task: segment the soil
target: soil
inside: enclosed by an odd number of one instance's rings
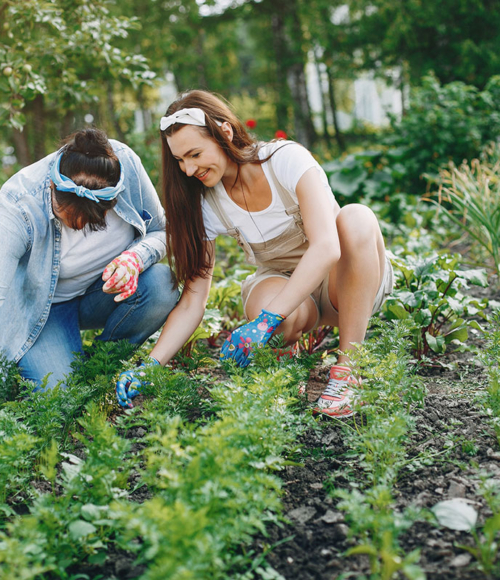
[[[447,354],[434,365],[422,367],[420,373],[427,390],[424,406],[413,411],[417,426],[407,445],[410,459],[425,451],[436,457],[430,465],[414,463],[401,470],[394,492],[395,510],[401,511],[410,506],[429,508],[446,499],[463,498],[477,510],[479,526],[492,514],[479,493],[480,474],[500,480],[500,452],[497,439],[488,424],[487,416],[475,402],[476,395],[485,388],[486,378],[471,352]],[[286,579],[317,580],[357,578],[371,574],[367,556],[345,557],[344,552],[357,543],[351,538],[342,512],[337,509],[338,500],[328,493],[332,488],[330,476],[336,471],[335,486],[348,488],[349,482],[340,475],[347,459],[342,439],[343,430],[339,420],[324,418],[319,431],[310,431],[303,437],[301,466],[287,467],[283,474],[283,525],[270,527],[268,537],[258,537],[253,546],[258,554],[270,549],[266,561]],[[475,559],[459,545],[474,545],[471,533],[450,530],[430,521],[419,521],[399,538],[404,555],[419,547],[421,556],[419,563],[428,580],[470,580],[488,577],[478,569]],[[327,368],[312,371],[307,388],[308,399],[312,402],[320,395],[326,382]],[[475,336],[470,342],[473,349],[480,349],[483,343]],[[341,420],[353,422],[353,418]]]

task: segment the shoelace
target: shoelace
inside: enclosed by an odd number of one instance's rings
[[[326,388],[322,395],[323,396],[330,396],[332,397],[336,396],[340,396],[343,391],[348,388],[348,384],[346,381],[342,381],[338,379],[331,378],[328,383]]]

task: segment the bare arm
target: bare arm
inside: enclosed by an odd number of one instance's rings
[[[209,252],[212,257],[210,270],[207,278],[197,278],[189,284],[189,288],[185,287],[179,302],[170,314],[158,340],[150,354],[163,365],[167,364],[177,353],[187,341],[199,325],[203,317],[208,299],[211,283],[214,263],[215,247],[215,242],[209,242]]]
[[[309,241],[309,246],[283,290],[266,306],[268,310],[287,316],[293,312],[322,281],[340,257],[340,247],[336,223],[336,216],[340,209],[337,203],[332,207],[326,191],[316,168],[311,168],[302,175],[297,185],[296,191],[299,203],[305,231]]]

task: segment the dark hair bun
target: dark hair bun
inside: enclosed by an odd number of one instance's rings
[[[73,135],[73,143],[69,145],[68,150],[80,153],[94,157],[99,156],[107,157],[112,150],[106,134],[104,131],[94,128],[90,128],[78,132]]]
[[[120,164],[104,131],[94,128],[88,128],[74,133],[65,140],[60,165],[60,173],[72,179],[78,175],[78,185],[83,185],[90,189],[99,189],[117,184],[120,177]]]

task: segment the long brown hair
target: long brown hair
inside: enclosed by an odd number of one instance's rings
[[[186,283],[197,277],[207,277],[212,257],[208,253],[201,203],[205,190],[204,186],[196,177],[189,177],[180,169],[178,161],[173,157],[166,139],[186,125],[176,123],[161,132],[163,177],[163,192],[167,223],[167,254],[170,265],[176,274],[177,281]],[[204,111],[206,127],[196,127],[208,137],[214,139],[230,160],[240,166],[247,163],[262,163],[258,156],[259,147],[256,141],[248,134],[244,125],[221,98],[207,91],[193,90],[179,96],[167,109],[166,117],[183,108],[199,108]],[[217,123],[229,122],[233,130],[233,140],[229,139]]]

